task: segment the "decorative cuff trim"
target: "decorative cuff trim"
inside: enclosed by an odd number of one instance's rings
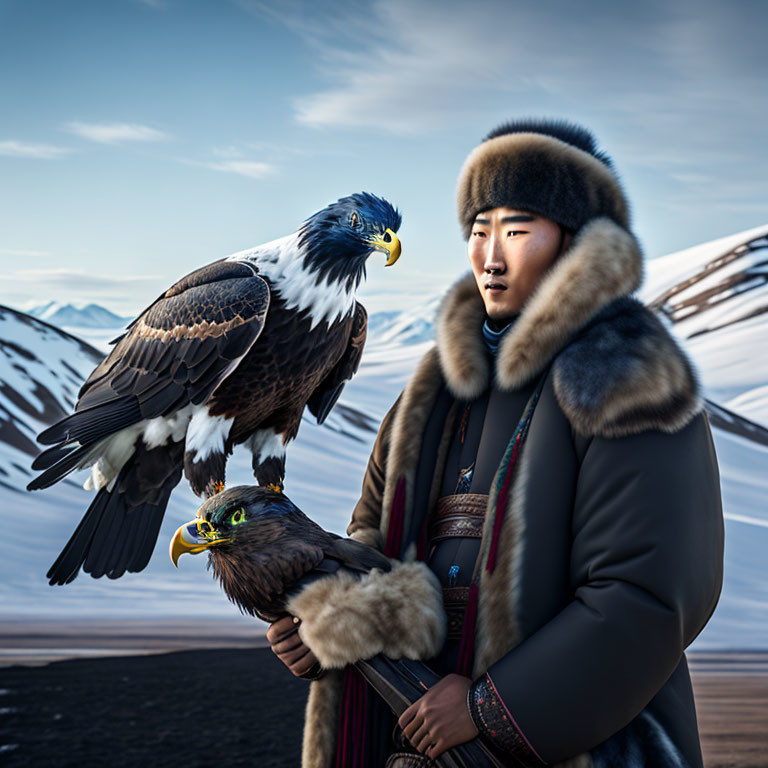
[[[486,674],[471,685],[468,694],[468,706],[471,718],[478,730],[492,745],[503,753],[511,754],[518,758],[526,768],[539,768],[548,764],[543,761],[522,732],[498,693],[489,675]]]

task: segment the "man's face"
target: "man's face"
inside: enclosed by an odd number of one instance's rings
[[[571,233],[566,233],[560,249],[561,235],[560,226],[551,220],[525,211],[504,207],[499,207],[477,214],[468,243],[468,256],[480,293],[483,298],[488,316],[494,319],[502,319],[519,311],[536,286],[539,280],[560,253],[567,249],[571,240]]]

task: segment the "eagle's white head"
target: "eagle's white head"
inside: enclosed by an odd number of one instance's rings
[[[270,282],[270,289],[280,295],[287,307],[309,312],[312,328],[324,320],[329,324],[349,313],[354,306],[355,292],[365,274],[366,261],[371,254],[379,252],[387,255],[387,266],[394,264],[400,256],[401,246],[396,233],[401,223],[401,215],[387,200],[365,192],[342,198],[309,217],[295,233],[250,250],[235,254],[228,258],[249,263]]]

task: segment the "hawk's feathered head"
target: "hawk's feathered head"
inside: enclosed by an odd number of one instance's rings
[[[398,210],[387,201],[367,192],[361,192],[340,199],[314,214],[305,221],[299,232],[299,242],[304,254],[305,266],[313,271],[318,271],[327,276],[328,281],[342,282],[346,278],[347,288],[357,287],[365,272],[365,262],[372,252],[381,252],[387,255],[387,266],[394,264],[399,257],[401,249],[396,233],[401,223],[401,216]]]

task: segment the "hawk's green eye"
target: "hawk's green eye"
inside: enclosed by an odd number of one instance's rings
[[[246,516],[244,508],[239,508],[232,514],[231,519],[231,525],[237,525],[245,522]]]

